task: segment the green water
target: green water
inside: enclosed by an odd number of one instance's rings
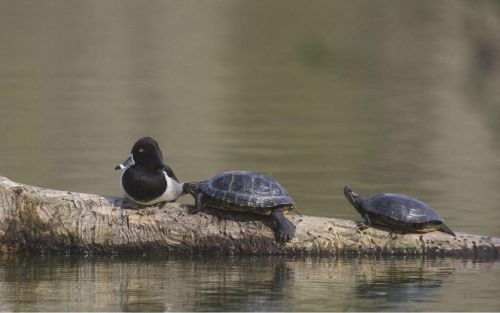
[[[287,188],[303,214],[360,219],[341,193],[346,184],[361,193],[398,192],[415,196],[435,207],[453,230],[500,236],[500,125],[500,47],[500,7],[497,1],[219,1],[0,1],[0,174],[16,181],[49,188],[119,196],[118,173],[112,169],[127,156],[134,141],[145,134],[158,140],[168,163],[182,181],[204,179],[224,170],[241,169],[263,172],[279,180]],[[499,264],[484,261],[439,259],[301,259],[251,258],[220,260],[16,257],[2,257],[0,265],[0,310],[161,310],[399,310],[435,310],[500,311]]]

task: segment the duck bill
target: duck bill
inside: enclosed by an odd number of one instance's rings
[[[135,162],[131,153],[126,160],[122,163],[116,166],[115,169],[116,170],[121,169],[125,169],[135,164]]]

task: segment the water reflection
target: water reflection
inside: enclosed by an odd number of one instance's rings
[[[228,262],[221,260],[221,264],[216,265],[216,269],[211,269],[205,283],[196,288],[195,297],[195,310],[214,311],[284,311],[285,298],[288,288],[293,288],[294,283],[293,276],[293,269],[289,267],[283,259],[257,258],[246,259],[232,260]]]
[[[496,291],[486,286],[477,286],[473,289],[462,283],[487,276],[486,283],[499,283],[500,264],[496,263],[454,259],[393,258],[377,259],[293,258],[247,257],[210,259],[137,257],[131,258],[99,257],[78,258],[67,256],[3,256],[0,261],[0,310],[41,311],[71,310],[76,311],[160,311],[164,310],[187,311],[329,311],[352,310],[358,311],[385,310],[442,310],[462,307],[471,310],[492,310],[500,304],[494,296],[479,306],[473,307],[468,304],[471,299],[492,296]],[[466,300],[461,295],[465,292],[469,295]]]
[[[400,302],[398,303],[432,302],[436,302],[436,288],[442,287],[444,279],[455,271],[453,268],[444,267],[435,272],[435,268],[431,269],[426,266],[425,259],[409,261],[403,260],[384,262],[384,267],[380,268],[380,271],[370,271],[359,274],[364,277],[364,283],[356,285],[355,292],[359,299],[367,300],[371,302],[371,306],[375,306],[382,310],[388,310],[394,307],[388,303]],[[401,311],[405,308],[401,306]]]

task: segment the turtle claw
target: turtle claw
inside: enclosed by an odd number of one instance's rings
[[[289,241],[294,237],[295,233],[295,226],[292,227],[282,228],[281,228],[277,230],[276,237],[277,242],[281,244],[284,244]]]

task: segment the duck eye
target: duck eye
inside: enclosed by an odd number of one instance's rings
[[[140,153],[144,152],[144,150],[145,149],[141,148],[138,150]]]

